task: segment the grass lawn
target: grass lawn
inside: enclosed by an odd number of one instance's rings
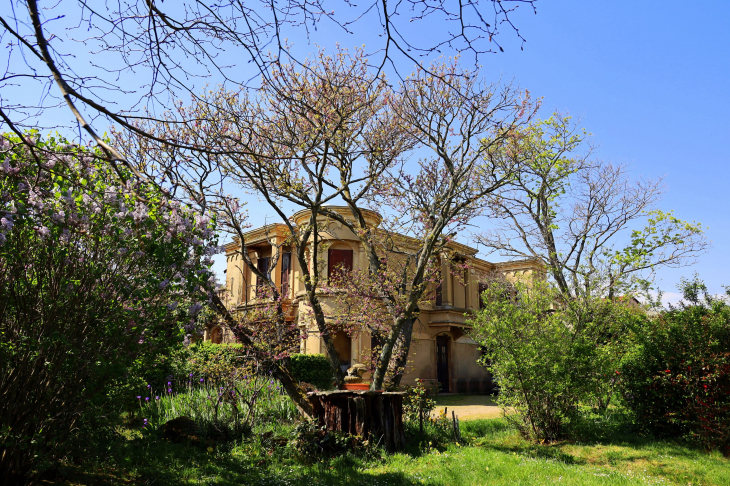
[[[300,463],[286,447],[268,448],[263,444],[261,430],[251,441],[225,447],[176,444],[153,437],[143,437],[134,431],[123,443],[112,445],[112,458],[95,467],[83,466],[68,466],[55,484],[82,485],[143,484],[174,485],[346,485],[350,486],[413,485],[545,485],[549,484],[584,485],[680,484],[685,485],[730,485],[730,460],[717,453],[710,454],[677,444],[628,436],[622,438],[610,431],[611,438],[583,444],[570,443],[542,446],[527,443],[501,419],[462,421],[462,432],[469,445],[460,447],[452,444],[444,448],[420,450],[416,444],[409,444],[409,452],[367,460],[349,455],[307,465]],[[290,428],[272,431],[274,437],[291,435]]]

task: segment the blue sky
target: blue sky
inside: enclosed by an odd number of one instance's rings
[[[730,50],[730,2],[712,1],[694,5],[677,1],[603,1],[538,2],[538,15],[523,15],[518,20],[522,34],[528,39],[523,51],[510,47],[505,54],[490,56],[484,66],[515,80],[538,96],[544,96],[545,107],[567,111],[580,117],[599,145],[598,155],[601,159],[630,164],[636,177],[665,177],[666,193],[659,206],[666,210],[673,209],[679,217],[708,225],[707,235],[714,245],[692,268],[660,270],[658,285],[665,291],[674,291],[679,278],[697,271],[715,293],[722,291],[721,285],[730,283],[726,270],[730,265],[730,232],[728,226],[730,159],[727,148],[730,137]]]
[[[721,292],[723,284],[730,284],[730,231],[727,214],[730,207],[730,157],[728,150],[730,139],[730,45],[730,2],[717,0],[694,5],[678,1],[538,1],[536,15],[524,7],[512,17],[527,41],[522,51],[516,35],[504,28],[499,39],[505,49],[504,53],[485,55],[481,61],[483,75],[513,81],[544,99],[545,115],[555,109],[580,117],[599,145],[597,156],[604,160],[631,165],[633,177],[664,178],[666,192],[659,206],[665,210],[674,210],[679,218],[703,223],[714,246],[691,267],[659,270],[657,286],[665,291],[667,300],[676,301],[676,286],[680,278],[698,272],[713,292]],[[324,45],[337,40],[345,47],[357,46],[368,40],[322,29],[316,41]],[[313,49],[312,44],[297,43],[298,50]],[[220,273],[224,265],[221,259],[215,266]]]
[[[665,210],[673,210],[680,218],[702,222],[714,246],[693,267],[661,270],[658,275],[660,288],[673,293],[680,278],[698,272],[713,292],[720,292],[722,284],[730,284],[725,269],[730,268],[730,230],[726,222],[730,199],[730,151],[730,120],[730,1],[720,0],[692,3],[675,0],[602,0],[538,0],[536,16],[527,5],[519,8],[511,17],[527,41],[522,51],[514,33],[504,26],[497,40],[506,48],[504,53],[486,55],[481,59],[482,74],[491,79],[513,80],[523,88],[544,99],[544,116],[554,109],[569,113],[581,119],[599,145],[597,156],[608,161],[630,165],[634,177],[664,177],[666,193],[659,206]],[[323,24],[308,42],[300,36],[290,38],[299,54],[315,51],[315,43],[331,49],[337,41],[344,47],[374,46],[376,38],[360,24],[360,30],[353,36]],[[44,114],[46,126],[69,122],[70,114],[65,111]],[[250,206],[253,225],[263,224],[268,213],[252,201]],[[413,32],[427,42],[434,26],[414,23]],[[80,51],[74,65],[82,69],[88,62]],[[224,257],[218,257],[215,268],[221,278],[224,267]],[[411,70],[410,61],[398,64],[404,73]],[[248,76],[243,65],[240,76]]]

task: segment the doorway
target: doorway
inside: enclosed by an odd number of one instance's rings
[[[441,392],[447,393],[450,391],[449,386],[449,365],[448,352],[449,336],[438,336],[436,340],[437,375],[437,379],[441,387]]]

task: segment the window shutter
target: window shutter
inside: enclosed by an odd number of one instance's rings
[[[336,285],[336,282],[342,273],[351,271],[353,266],[353,250],[330,249],[328,252],[328,273],[331,285]]]
[[[291,263],[291,252],[284,252],[282,255],[281,278],[281,293],[283,298],[288,298],[289,296],[290,277]]]
[[[257,268],[261,273],[265,274],[268,272],[270,259],[269,257],[265,257],[257,259]],[[263,286],[265,281],[257,276],[256,288],[257,292],[257,298],[260,290]]]

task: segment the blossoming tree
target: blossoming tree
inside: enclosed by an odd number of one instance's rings
[[[189,200],[220,215],[219,220],[240,241],[240,257],[255,276],[266,282],[274,299],[279,297],[271,275],[275,260],[262,272],[249,257],[239,213],[241,203],[227,192],[236,187],[263,200],[288,230],[287,244],[292,246],[302,272],[307,302],[338,382],[343,378],[333,339],[333,328],[318,296],[324,282],[319,257],[324,248],[322,237],[328,230],[322,219],[338,222],[351,229],[367,249],[371,304],[385,308],[390,318],[371,386],[381,388],[388,369],[404,369],[413,323],[428,283],[436,278],[434,262],[446,248],[452,234],[486,208],[486,196],[501,188],[513,172],[512,165],[492,156],[514,130],[532,115],[534,107],[526,96],[509,87],[487,84],[475,73],[458,70],[455,62],[435,64],[425,71],[419,71],[395,89],[373,72],[361,51],[351,55],[341,49],[332,56],[321,53],[300,67],[284,65],[253,95],[220,89],[204,93],[188,107],[178,105],[180,114],[152,127],[142,123],[144,131],[156,130],[156,138],[178,140],[185,145],[212,147],[219,157],[153,143],[144,137],[120,137],[117,142],[140,171],[157,180],[166,178]],[[367,226],[363,211],[374,206],[390,212],[379,234]],[[418,242],[414,250],[391,244],[394,233],[408,234]],[[290,219],[286,207],[309,211],[308,223],[296,226]],[[328,208],[328,204],[345,201],[355,221]],[[429,155],[414,166],[404,164],[417,148]],[[387,253],[399,253],[404,259],[389,266],[381,261]],[[398,363],[390,364],[397,342],[401,343]],[[180,117],[196,121],[189,123],[175,123]],[[396,385],[402,372],[393,377]]]
[[[146,362],[186,337],[206,295],[199,289],[210,280],[210,256],[218,250],[212,220],[197,216],[150,185],[114,185],[110,169],[97,159],[96,153],[55,138],[43,139],[36,133],[28,132],[25,140],[6,134],[0,138],[0,346],[0,470],[11,475],[24,475],[32,468],[39,472],[72,449],[81,428],[103,426],[91,420],[104,415],[133,362]],[[91,408],[103,412],[91,415],[87,413]],[[36,148],[31,154],[29,142]]]

